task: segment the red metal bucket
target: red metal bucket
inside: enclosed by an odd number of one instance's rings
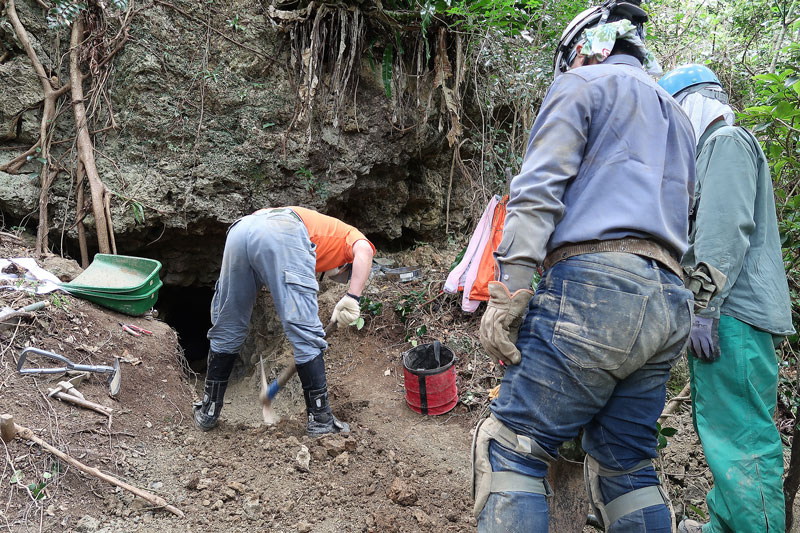
[[[407,404],[413,411],[425,415],[437,415],[445,413],[453,409],[457,403],[458,398],[454,363],[455,357],[451,349],[437,342],[420,345],[403,354],[403,365]]]

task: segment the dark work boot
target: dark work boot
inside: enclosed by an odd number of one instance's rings
[[[332,413],[329,405],[324,358],[322,353],[307,363],[297,366],[298,375],[302,384],[308,417],[307,428],[307,434],[311,436],[317,436],[332,433],[350,433],[349,425],[338,420]]]
[[[197,428],[206,432],[216,426],[223,404],[223,399],[234,363],[238,354],[234,353],[220,353],[209,350],[207,375],[205,380],[204,395],[202,401],[194,403],[194,421]]]

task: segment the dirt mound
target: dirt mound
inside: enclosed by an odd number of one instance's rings
[[[175,332],[158,319],[126,317],[73,297],[57,294],[40,297],[9,290],[0,292],[0,306],[19,308],[40,299],[50,303],[34,317],[0,333],[0,404],[19,424],[31,428],[36,435],[87,464],[161,496],[187,514],[182,520],[102,481],[87,476],[68,464],[61,463],[32,443],[17,439],[8,444],[0,484],[11,488],[0,521],[8,530],[85,531],[303,531],[326,532],[355,531],[462,531],[474,528],[468,491],[470,430],[476,414],[462,404],[443,417],[422,417],[406,408],[402,380],[403,325],[389,312],[382,327],[373,322],[367,331],[344,331],[334,334],[327,356],[332,404],[337,416],[351,424],[351,435],[312,439],[304,435],[305,417],[301,398],[279,395],[275,403],[284,420],[273,429],[262,426],[254,375],[232,385],[218,428],[206,433],[198,432],[191,423],[191,403],[203,382],[186,371]],[[86,398],[114,409],[110,428],[105,416],[47,397],[47,389],[62,379],[63,375],[33,377],[16,374],[17,357],[27,345],[66,355],[73,362],[109,365],[115,356],[121,357],[122,386],[117,399],[110,398],[104,377],[91,376],[78,387]],[[122,330],[119,322],[131,323],[153,332],[136,338]],[[30,250],[6,244],[0,251],[2,257],[26,256]]]

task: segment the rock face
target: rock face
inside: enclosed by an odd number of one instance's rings
[[[264,206],[305,205],[342,218],[381,243],[435,238],[444,228],[452,152],[441,130],[435,104],[427,115],[428,123],[414,128],[398,123],[378,73],[364,56],[355,100],[340,112],[338,128],[326,117],[326,102],[319,102],[312,123],[296,120],[297,91],[286,61],[290,37],[273,29],[256,3],[218,3],[204,12],[198,3],[178,3],[186,13],[158,4],[138,12],[130,28],[131,38],[116,57],[105,91],[111,107],[98,98],[100,112],[89,130],[100,131],[113,121],[118,126],[95,136],[98,170],[113,194],[112,211],[119,252],[158,258],[164,265],[164,283],[185,286],[211,286],[217,276],[227,227],[237,218]],[[0,66],[0,149],[0,159],[0,166],[37,141],[40,116],[41,85],[23,51],[18,46]],[[33,159],[16,176],[0,172],[0,208],[7,224],[20,222],[37,209],[39,165]],[[57,63],[67,50],[68,33],[46,29],[44,14],[33,0],[19,0],[16,7],[45,68]],[[62,172],[52,187],[50,205],[53,242],[59,242],[63,225],[66,252],[76,256],[74,177]],[[468,199],[456,172],[450,203],[450,228],[464,227]],[[73,126],[69,107],[59,118],[54,133],[54,152],[60,158],[71,146]],[[5,43],[16,42],[10,25],[0,23],[0,38]],[[69,78],[63,64],[53,70],[62,81]],[[86,220],[93,235],[91,215]]]

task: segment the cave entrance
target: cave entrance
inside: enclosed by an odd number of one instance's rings
[[[210,306],[214,291],[209,287],[185,287],[164,285],[159,292],[159,299],[156,306],[159,313],[159,318],[171,326],[177,333],[179,342],[184,351],[184,355],[191,369],[196,372],[204,372],[206,367],[209,342],[206,335],[211,326],[210,313]]]

